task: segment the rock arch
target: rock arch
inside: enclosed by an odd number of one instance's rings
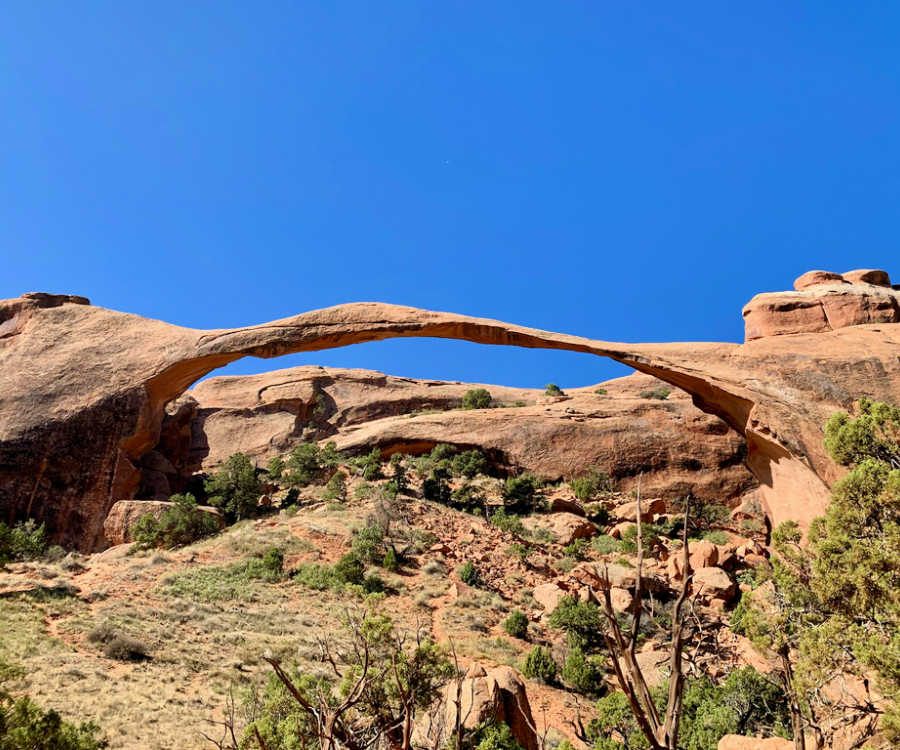
[[[527,328],[492,320],[379,303],[353,303],[314,311],[256,326],[210,331],[194,330],[90,305],[83,297],[31,294],[0,302],[0,518],[29,514],[46,521],[58,541],[89,550],[102,545],[102,522],[113,501],[133,496],[139,477],[134,463],[157,443],[165,405],[210,371],[245,356],[268,358],[396,337],[438,337],[487,344],[576,351],[607,357],[654,376],[688,392],[701,410],[717,415],[747,439],[748,465],[763,485],[764,499],[775,523],[788,517],[806,523],[824,509],[836,471],[821,449],[822,423],[835,408],[847,408],[859,395],[895,400],[900,392],[900,325],[862,325],[821,333],[763,338],[742,344],[711,343],[630,344],[601,341]]]

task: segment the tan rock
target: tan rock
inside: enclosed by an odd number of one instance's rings
[[[797,291],[802,291],[811,287],[829,284],[837,284],[846,283],[842,275],[837,273],[818,270],[813,270],[803,274],[794,281],[794,289]]]
[[[715,599],[726,601],[730,599],[735,592],[735,584],[724,570],[716,567],[705,567],[694,570],[691,585],[691,592],[700,594],[700,598],[710,601]]]
[[[667,504],[665,500],[661,498],[649,498],[641,500],[641,518],[642,522],[649,522],[653,521],[655,516],[665,512]],[[614,513],[617,518],[626,521],[636,522],[637,518],[637,500],[621,504],[615,508]]]
[[[570,594],[570,590],[557,581],[553,581],[547,583],[538,585],[534,590],[532,595],[536,602],[542,606],[547,614],[552,613],[556,608],[562,598]]]
[[[584,517],[585,513],[584,507],[573,497],[558,494],[553,496],[549,500],[549,505],[550,511],[554,513],[559,512],[564,512]]]
[[[888,273],[882,270],[868,269],[860,269],[846,272],[842,275],[843,279],[852,284],[868,284],[885,287],[891,287],[891,281]]]
[[[764,739],[734,735],[725,735],[720,740],[717,746],[717,750],[793,750],[794,746],[793,741],[780,738],[770,738]]]
[[[529,703],[524,679],[517,671],[509,667],[500,666],[487,670],[475,664],[459,685],[452,681],[444,690],[445,708],[444,732],[448,735],[455,723],[456,703],[460,703],[460,715],[463,719],[465,728],[472,729],[488,722],[498,722],[508,724],[513,735],[525,750],[538,750],[538,740],[534,729],[535,725]]]
[[[628,590],[621,588],[612,588],[610,591],[610,597],[612,605],[614,611],[623,613],[631,610],[634,600],[632,595]]]
[[[547,514],[532,516],[523,520],[526,528],[531,529],[540,528],[548,530],[553,534],[553,538],[561,545],[568,545],[578,539],[589,539],[598,533],[593,523],[582,517],[569,513],[551,513]]]
[[[107,542],[111,545],[119,545],[134,541],[133,534],[133,528],[140,518],[148,514],[152,515],[158,519],[163,512],[173,507],[174,503],[165,501],[139,501],[123,500],[115,503],[104,521],[104,531]],[[224,528],[225,521],[218,509],[208,506],[198,506],[198,510],[215,518],[220,528]]]
[[[690,566],[695,569],[710,567],[717,565],[719,558],[718,546],[711,542],[702,541],[690,542],[688,547]]]

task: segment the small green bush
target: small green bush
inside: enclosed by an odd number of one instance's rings
[[[525,515],[535,510],[539,500],[538,493],[542,485],[541,481],[534,475],[529,472],[521,476],[508,478],[505,485],[503,495],[504,505],[509,512]]]
[[[527,655],[523,667],[523,673],[527,678],[532,679],[545,684],[553,684],[556,678],[557,670],[557,665],[552,656],[550,650],[540,646],[535,646]]]
[[[211,474],[204,482],[204,488],[210,504],[220,509],[228,520],[232,522],[256,516],[260,512],[259,503],[262,487],[258,477],[256,468],[245,454],[239,452],[230,456],[218,471]]]
[[[518,536],[525,536],[525,528],[520,518],[507,512],[501,508],[494,512],[489,519],[490,523],[502,531]]]
[[[613,491],[614,487],[613,483],[608,473],[602,471],[595,467],[592,467],[584,474],[571,480],[569,484],[576,498],[584,503],[592,502],[599,495],[609,493]]]
[[[727,545],[730,541],[730,537],[726,532],[719,530],[712,530],[706,532],[702,535],[702,539],[717,545]]]
[[[458,573],[460,580],[467,585],[474,587],[480,586],[482,582],[480,573],[476,566],[471,561],[467,561],[464,565],[459,568]]]
[[[481,473],[484,473],[487,466],[487,460],[484,454],[476,449],[461,452],[454,456],[451,461],[451,469],[454,475],[459,476],[463,476],[470,479]]]
[[[285,461],[280,457],[276,456],[271,459],[267,465],[266,471],[268,476],[268,479],[272,481],[279,481],[282,477],[285,467]]]
[[[607,389],[603,388],[596,388],[594,392],[595,394],[603,396],[603,395],[607,395]]]
[[[530,549],[525,545],[517,542],[508,546],[506,550],[506,554],[512,557],[515,557],[524,563],[530,553]]]
[[[581,561],[585,559],[591,546],[589,539],[575,539],[572,543],[564,547],[562,551],[565,556],[572,558],[577,561]]]
[[[603,644],[602,634],[605,630],[605,626],[600,608],[592,602],[583,602],[572,596],[566,596],[561,599],[547,620],[550,627],[564,630],[571,648],[579,648],[585,651],[593,650]]]
[[[606,534],[601,534],[591,539],[591,545],[594,550],[600,554],[609,554],[621,551],[621,545],[620,541]]]
[[[98,726],[92,723],[74,724],[64,720],[56,711],[45,711],[26,696],[15,698],[0,688],[0,747],[4,750],[99,750],[108,747],[108,743],[99,736],[100,730]]]
[[[263,555],[262,560],[262,564],[271,577],[280,579],[283,575],[284,553],[280,548],[274,546],[267,549]]]
[[[384,535],[382,527],[376,523],[371,523],[355,533],[351,545],[351,552],[364,563],[375,564],[382,560],[385,552]]]
[[[667,399],[671,392],[671,389],[666,387],[657,387],[657,388],[646,390],[640,393],[640,397],[646,399],[663,400]]]
[[[397,556],[393,548],[388,548],[383,557],[381,565],[384,569],[390,572],[396,572],[401,567]]]
[[[103,646],[104,655],[108,658],[124,661],[142,661],[149,658],[147,646],[140,641],[116,630],[108,621],[97,627],[88,634],[88,641]]]
[[[346,499],[346,475],[340,471],[336,471],[329,480],[321,497],[325,500],[335,500],[342,501]]]
[[[316,443],[311,442],[298,445],[291,452],[286,463],[287,473],[282,473],[282,480],[291,486],[302,487],[319,482],[327,470],[332,469],[340,463],[340,456],[336,450],[336,445],[333,441],[328,443],[322,448]]]
[[[548,383],[545,387],[544,395],[556,397],[563,396],[566,394],[559,388],[559,386],[553,383]]]
[[[485,409],[491,407],[492,398],[490,393],[486,389],[480,388],[468,390],[464,395],[462,399],[462,408],[467,410],[474,409]]]
[[[505,620],[503,626],[506,633],[513,637],[526,640],[528,632],[528,619],[526,615],[519,610],[514,610]]]
[[[173,495],[170,499],[173,505],[162,512],[158,519],[152,514],[146,514],[139,519],[133,530],[134,540],[138,547],[147,549],[155,547],[171,548],[192,543],[202,538],[216,534],[219,530],[220,520],[210,513],[199,509],[196,499],[190,493]]]
[[[562,680],[569,686],[580,693],[588,695],[597,695],[602,692],[604,685],[604,658],[599,655],[586,656],[581,648],[573,647],[568,654],[561,673]]]
[[[34,520],[30,519],[15,525],[12,529],[4,523],[0,522],[0,567],[5,566],[8,562],[29,560],[39,558],[45,553],[47,546],[44,524],[37,525]]]
[[[381,468],[382,459],[381,452],[378,448],[373,448],[369,454],[355,458],[350,461],[350,465],[354,467],[366,481],[370,481],[381,478],[383,476]]]
[[[443,478],[433,476],[427,478],[423,481],[422,488],[423,496],[425,500],[445,505],[449,505],[452,499],[451,489],[449,485]]]
[[[510,728],[506,723],[487,723],[478,728],[467,737],[464,746],[473,750],[523,750],[521,744],[517,741]]]

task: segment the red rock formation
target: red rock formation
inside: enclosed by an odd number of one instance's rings
[[[665,400],[643,398],[640,394],[661,385],[658,380],[639,373],[602,384],[607,394],[598,396],[596,386],[569,390],[567,398],[545,399],[541,389],[521,389],[398,378],[371,371],[303,367],[257,375],[216,377],[201,382],[170,407],[177,415],[164,421],[163,439],[171,427],[182,432],[181,416],[189,403],[194,411],[191,459],[184,460],[186,445],[175,441],[176,455],[165,454],[171,463],[184,466],[183,473],[211,469],[239,449],[263,465],[273,456],[285,453],[303,439],[331,439],[343,450],[366,453],[375,445],[387,453],[398,451],[424,452],[441,442],[482,449],[502,467],[531,471],[547,479],[570,478],[596,465],[616,478],[619,489],[630,490],[641,473],[644,491],[671,499],[692,495],[725,501],[735,500],[756,483],[742,462],[747,448],[741,438],[719,419],[699,412],[685,393],[676,390]],[[486,387],[497,402],[526,406],[471,410],[457,410],[467,389]],[[146,467],[141,496],[155,497],[156,472]],[[179,487],[174,482],[158,493],[161,498]]]
[[[142,501],[126,500],[116,502],[111,509],[104,522],[104,531],[107,542],[111,545],[117,545],[134,541],[134,525],[145,515],[150,514],[158,519],[165,511],[174,506],[174,503],[163,501]],[[226,524],[217,508],[206,506],[198,506],[198,510],[216,518],[221,528]]]
[[[743,309],[746,340],[778,335],[829,331],[855,325],[900,322],[900,292],[891,288],[889,277],[885,271],[859,270],[840,274],[823,271],[809,271],[794,281],[795,292],[766,293],[755,296]]]
[[[165,406],[203,375],[244,355],[268,357],[396,337],[418,336],[462,339],[481,343],[578,351],[613,358],[689,392],[700,409],[719,416],[748,440],[748,466],[761,482],[763,499],[775,523],[790,517],[804,524],[822,512],[837,471],[822,447],[822,425],[833,410],[850,407],[858,396],[900,402],[900,325],[886,323],[853,325],[821,332],[759,338],[743,343],[622,344],[546,332],[489,320],[374,303],[340,305],[257,326],[219,331],[196,331],[84,304],[81,298],[32,295],[0,302],[0,516],[12,519],[29,514],[46,521],[56,541],[91,549],[103,544],[102,523],[114,501],[132,497],[140,484],[139,462],[158,444]],[[867,284],[873,298],[894,290]]]

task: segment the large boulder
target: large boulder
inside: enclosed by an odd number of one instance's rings
[[[794,746],[793,741],[780,738],[769,738],[765,739],[735,735],[725,735],[720,740],[717,746],[717,750],[793,750]]]
[[[167,501],[147,501],[123,500],[115,503],[104,521],[104,534],[109,545],[119,545],[134,541],[133,531],[136,524],[142,517],[149,514],[158,519],[167,510],[175,504]],[[198,506],[197,510],[213,517],[220,528],[224,528],[225,521],[218,509],[208,506]]]
[[[444,726],[450,731],[455,726],[456,704],[459,703],[460,716],[466,729],[473,729],[489,722],[505,723],[509,726],[514,737],[525,750],[538,750],[538,739],[524,680],[518,672],[510,667],[500,666],[487,670],[474,663],[459,684],[453,680],[444,690],[445,717]]]
[[[537,515],[526,518],[523,523],[529,530],[542,529],[550,532],[556,542],[562,545],[568,545],[579,539],[589,539],[597,534],[597,530],[594,524],[585,518],[571,513],[551,513],[549,514]]]

